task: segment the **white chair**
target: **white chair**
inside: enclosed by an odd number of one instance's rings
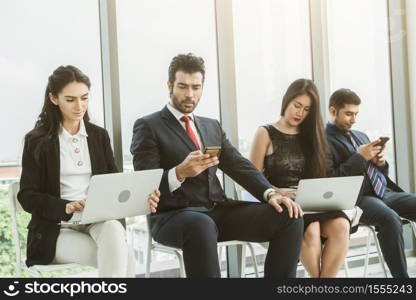
[[[416,222],[408,219],[406,218],[401,217],[402,223],[405,224],[409,224],[410,226],[415,239],[416,239]]]
[[[384,261],[384,257],[383,257],[379,243],[377,237],[376,232],[373,226],[363,225],[365,226],[369,229],[369,233],[367,243],[367,249],[365,261],[364,276],[365,278],[367,275],[367,270],[369,257],[370,239],[370,235],[371,235],[375,243],[377,249],[379,261],[383,271],[384,277],[388,277],[387,272]],[[409,224],[411,228],[413,234],[416,240],[416,222],[402,217],[401,216],[402,224]],[[360,224],[361,226],[364,224]]]
[[[366,278],[368,273],[368,266],[370,250],[371,245],[371,241],[374,241],[379,262],[381,266],[384,276],[387,277],[387,273],[383,260],[383,258],[381,250],[376,234],[374,227],[372,226],[360,223],[359,226],[364,227],[368,230],[367,240],[366,247],[366,255],[364,261],[365,265],[364,266],[364,270],[363,277]],[[345,273],[345,277],[348,278],[349,274],[348,257],[346,257],[343,265]]]
[[[365,261],[363,277],[366,278],[368,273],[368,268],[369,256],[371,244],[371,240],[373,240],[376,247],[377,254],[380,265],[381,266],[384,277],[387,277],[387,271],[384,262],[383,255],[381,251],[381,249],[377,236],[374,226],[372,226],[364,224],[360,224],[359,226],[367,227],[368,231]]]
[[[178,258],[179,263],[180,277],[185,278],[186,277],[184,265],[183,255],[181,249],[164,245],[153,240],[147,219],[148,229],[148,241],[147,245],[146,266],[146,272],[145,277],[148,278],[150,277],[150,266],[151,268],[152,251],[157,251],[169,254],[174,255]],[[240,273],[242,277],[245,277],[245,267],[246,263],[245,258],[245,250],[247,246],[251,254],[252,259],[255,273],[256,277],[259,277],[259,273],[258,268],[257,261],[253,245],[249,242],[232,240],[234,241],[227,241],[218,243],[219,255],[219,264],[221,264],[222,249],[227,246],[241,245],[243,249],[241,257],[240,268]]]
[[[18,228],[17,213],[23,210],[17,200],[17,195],[20,186],[19,182],[14,182],[10,184],[8,191],[9,195],[10,205],[12,220],[12,232],[15,249],[16,259],[16,264],[15,269],[16,277],[21,277],[22,270],[27,270],[32,274],[37,277],[41,277],[43,272],[51,272],[77,268],[82,266],[74,263],[68,264],[60,264],[38,265],[34,265],[30,267],[26,267],[25,260],[21,256],[20,241],[19,237]]]

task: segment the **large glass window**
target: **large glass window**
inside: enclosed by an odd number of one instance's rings
[[[204,58],[206,66],[206,74],[203,95],[195,113],[204,116],[219,119],[219,104],[216,41],[214,0],[174,0],[170,1],[162,0],[147,1],[143,0],[125,0],[117,2],[118,36],[120,77],[122,126],[124,169],[132,169],[130,147],[132,136],[132,130],[135,120],[148,114],[161,110],[169,102],[169,94],[167,86],[168,76],[168,67],[172,58],[178,54],[193,53]]]
[[[259,126],[279,120],[280,114],[280,108],[283,95],[290,83],[299,78],[312,78],[309,14],[309,5],[307,0],[288,1],[284,0],[249,0],[245,1],[233,0],[234,31],[235,37],[235,55],[239,144],[240,150],[245,156],[249,153],[254,134]]]
[[[168,69],[171,59],[178,54],[192,53],[205,59],[206,73],[203,95],[195,113],[204,116],[219,119],[219,102],[216,39],[215,12],[214,0],[155,0],[151,1],[141,0],[124,0],[117,2],[119,68],[120,72],[122,143],[125,170],[132,170],[132,157],[130,153],[130,146],[132,138],[132,131],[135,120],[148,114],[161,110],[169,102],[169,93],[167,85],[168,77]],[[146,233],[145,218],[138,218],[134,227],[132,241],[134,245],[146,245]],[[153,257],[153,262],[160,262],[159,267],[165,271],[173,266],[177,266],[173,256],[158,253]],[[143,248],[135,247],[136,255],[139,263],[143,263]],[[151,268],[158,268],[157,264]]]
[[[38,1],[22,0],[1,0],[0,5],[0,35],[2,41],[0,51],[0,81],[1,99],[0,122],[0,139],[2,143],[0,155],[0,163],[10,166],[20,164],[24,135],[33,127],[42,107],[48,76],[60,65],[75,65],[90,77],[92,84],[90,106],[90,112],[93,122],[103,125],[103,113],[102,96],[100,42],[98,10],[98,1],[90,1],[76,0],[72,1],[54,0],[42,0]],[[6,172],[5,177],[16,172]]]
[[[0,35],[1,39],[0,54],[0,142],[0,219],[4,221],[0,227],[1,246],[0,265],[0,277],[9,277],[15,274],[15,258],[14,247],[11,236],[12,228],[12,218],[8,201],[7,188],[9,183],[20,176],[20,163],[23,147],[24,135],[32,129],[43,104],[45,90],[49,76],[59,65],[72,65],[76,66],[89,76],[92,84],[90,102],[90,113],[92,122],[104,126],[103,117],[99,20],[98,9],[98,1],[70,0],[41,0],[37,1],[23,0],[0,0]],[[27,213],[18,213],[18,228],[21,241],[22,255],[26,249],[27,223],[30,217]],[[68,273],[72,271],[65,270],[61,272]],[[27,271],[21,275],[28,276]]]
[[[387,1],[373,0],[329,0],[327,4],[328,14],[328,36],[330,71],[330,87],[332,92],[340,88],[348,88],[356,92],[360,97],[362,102],[358,119],[354,129],[366,132],[372,141],[381,136],[387,136],[392,139],[387,143],[386,158],[390,165],[390,177],[395,177],[394,137],[393,132],[391,91],[389,53]]]

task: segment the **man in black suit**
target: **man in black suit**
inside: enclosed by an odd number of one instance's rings
[[[416,220],[416,195],[406,193],[388,177],[389,164],[384,160],[384,151],[385,145],[381,146],[380,139],[371,142],[365,133],[351,129],[355,122],[361,100],[353,91],[346,89],[340,89],[333,93],[330,98],[329,109],[332,122],[327,124],[326,131],[334,162],[334,171],[336,176],[351,176],[364,174],[365,178],[361,195],[356,203],[363,211],[360,221],[365,224],[374,225],[378,233],[378,238],[384,257],[393,277],[408,277],[402,230],[402,223],[400,217]]]
[[[188,277],[220,277],[217,249],[217,241],[238,240],[260,242],[270,242],[265,264],[265,277],[274,278],[296,277],[296,269],[303,233],[303,225],[302,212],[299,206],[291,200],[278,194],[263,175],[231,145],[217,120],[196,116],[193,112],[201,97],[205,74],[204,60],[188,53],[174,57],[170,65],[168,85],[171,100],[162,110],[137,120],[134,125],[131,151],[135,170],[163,168],[164,172],[160,186],[161,196],[159,201],[150,201],[152,212],[150,219],[151,232],[155,240],[166,245],[177,247],[183,250],[185,268]],[[238,201],[227,198],[216,175],[218,167],[264,203],[250,203]],[[221,154],[212,157],[208,154],[203,154],[203,149],[210,146],[221,146]]]

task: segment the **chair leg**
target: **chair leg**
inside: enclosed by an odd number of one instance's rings
[[[220,270],[221,270],[222,262],[222,256],[223,250],[223,246],[219,246],[218,249],[218,257]]]
[[[241,245],[242,249],[241,254],[240,271],[240,274],[241,278],[245,278],[246,273],[245,275],[246,258],[245,256],[246,252],[246,244],[248,243],[245,243]]]
[[[149,232],[148,234],[148,239],[146,255],[146,269],[145,278],[149,278],[150,276],[151,257],[152,243],[152,238]]]
[[[412,231],[414,235],[415,240],[416,238],[416,222],[414,221],[410,221],[409,223],[411,227]]]
[[[349,268],[347,259],[346,257],[343,264],[344,266],[345,274],[345,278],[349,278]]]
[[[369,254],[371,242],[372,232],[370,229],[370,227],[367,227],[368,231],[367,241],[366,250],[366,254],[364,268],[364,272],[363,277],[366,278],[367,276],[368,268],[369,258]]]
[[[21,270],[23,269],[22,266],[21,262],[17,262],[16,260],[15,275],[17,277],[21,277]]]
[[[384,259],[379,242],[378,243],[378,239],[376,239],[376,246],[379,258],[379,259],[384,276],[386,278],[388,277],[387,272],[385,265]]]
[[[180,253],[180,252],[176,250],[175,253],[178,259],[179,263],[180,273],[180,277],[182,278],[186,278],[185,270],[184,266],[184,262],[182,253]]]
[[[29,267],[28,270],[28,271],[36,277],[43,277],[41,272],[32,266],[33,267]]]
[[[247,245],[251,254],[252,259],[255,273],[257,279],[258,277],[259,279],[259,274],[257,262],[256,256],[255,254],[253,245],[251,243],[247,243]]]
[[[387,279],[387,273],[386,268],[384,262],[384,260],[380,245],[375,231],[373,227],[370,227],[376,247],[379,259],[380,264],[383,272],[385,278],[386,277]]]

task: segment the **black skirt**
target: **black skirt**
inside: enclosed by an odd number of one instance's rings
[[[330,212],[315,213],[305,214],[303,215],[304,223],[304,230],[305,232],[308,226],[308,225],[312,223],[312,222],[319,221],[319,222],[331,219],[333,219],[341,217],[347,219],[350,224],[350,234],[351,234],[357,231],[358,227],[358,226],[351,227],[351,221],[346,214],[342,211],[328,211]],[[322,237],[321,237],[323,243],[326,239]]]

